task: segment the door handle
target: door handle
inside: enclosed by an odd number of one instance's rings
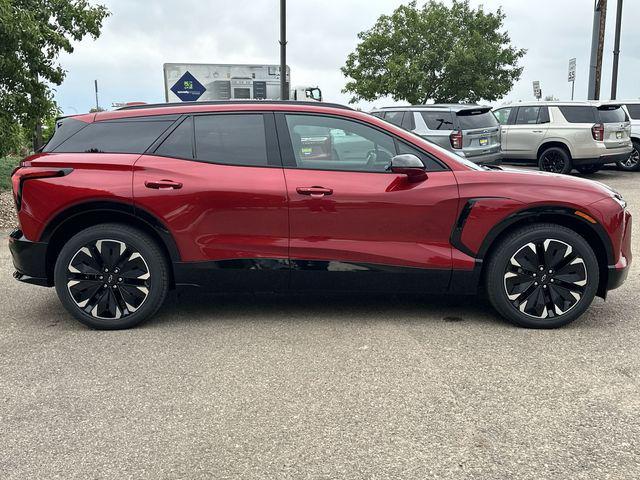
[[[543,133],[543,131],[541,130],[533,130],[532,133]]]
[[[311,187],[297,187],[296,190],[298,194],[302,195],[306,195],[310,196],[314,198],[320,198],[324,196],[330,195],[333,193],[333,189],[318,186]]]
[[[182,188],[183,184],[181,183],[163,179],[158,181],[145,181],[145,187],[152,189],[166,190],[173,189],[178,189]]]

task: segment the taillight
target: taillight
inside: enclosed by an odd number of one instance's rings
[[[450,140],[452,148],[457,149],[461,149],[463,145],[463,134],[461,130],[457,130],[459,131],[452,132],[450,135]]]
[[[599,141],[603,141],[604,139],[604,125],[600,123],[599,124],[595,124],[591,129],[594,140]]]
[[[25,182],[32,179],[39,179],[59,177],[65,176],[72,172],[73,168],[40,167],[22,167],[22,166],[15,169],[12,178],[12,186],[17,210],[21,209],[23,187]]]

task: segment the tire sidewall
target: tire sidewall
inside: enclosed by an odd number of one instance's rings
[[[491,303],[503,316],[516,325],[532,328],[556,328],[570,323],[583,314],[592,302],[597,292],[599,283],[599,267],[597,259],[593,251],[584,238],[574,231],[558,225],[547,224],[521,230],[507,237],[494,253],[490,261],[487,277],[487,289]],[[566,313],[553,319],[537,319],[521,312],[512,305],[504,288],[504,274],[508,263],[517,250],[528,243],[543,239],[550,238],[562,241],[570,245],[580,256],[584,260],[588,281],[584,292],[579,302]]]
[[[552,173],[568,174],[572,169],[572,161],[570,156],[567,151],[562,148],[558,147],[549,147],[542,151],[539,157],[538,162],[538,166],[540,170]],[[551,172],[543,167],[542,160],[546,154],[553,151],[557,152],[563,157],[564,161],[564,166],[561,172]]]
[[[74,317],[87,326],[98,329],[121,329],[133,327],[155,313],[163,302],[168,288],[168,271],[166,259],[153,240],[142,232],[127,226],[122,226],[113,224],[91,227],[75,235],[64,245],[59,254],[54,269],[54,281],[57,294],[62,304]],[[118,320],[105,320],[93,317],[80,309],[72,298],[67,286],[67,269],[70,262],[77,251],[85,245],[101,239],[109,239],[121,241],[131,246],[141,254],[147,264],[150,275],[149,292],[147,297],[138,310]]]
[[[623,164],[624,163],[618,161],[617,166],[619,170],[632,172],[633,171],[639,171],[640,169],[640,160],[637,164],[632,167],[628,167]],[[633,147],[634,151],[640,153],[640,142],[636,140],[632,140]]]

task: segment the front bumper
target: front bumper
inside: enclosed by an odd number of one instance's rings
[[[46,261],[47,243],[41,242],[33,242],[25,238],[21,230],[14,230],[9,237],[9,248],[12,255],[14,266],[16,270],[13,277],[23,282],[47,287],[54,286],[52,281],[47,273]]]

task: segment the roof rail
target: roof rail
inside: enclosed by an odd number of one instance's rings
[[[335,103],[330,103],[313,101],[275,100],[225,100],[227,101],[177,102],[172,102],[138,105],[124,106],[117,109],[117,111],[128,110],[135,110],[155,108],[182,106],[211,105],[227,105],[256,104],[260,105],[271,104],[299,105],[320,106],[350,110],[354,110],[350,107]]]

